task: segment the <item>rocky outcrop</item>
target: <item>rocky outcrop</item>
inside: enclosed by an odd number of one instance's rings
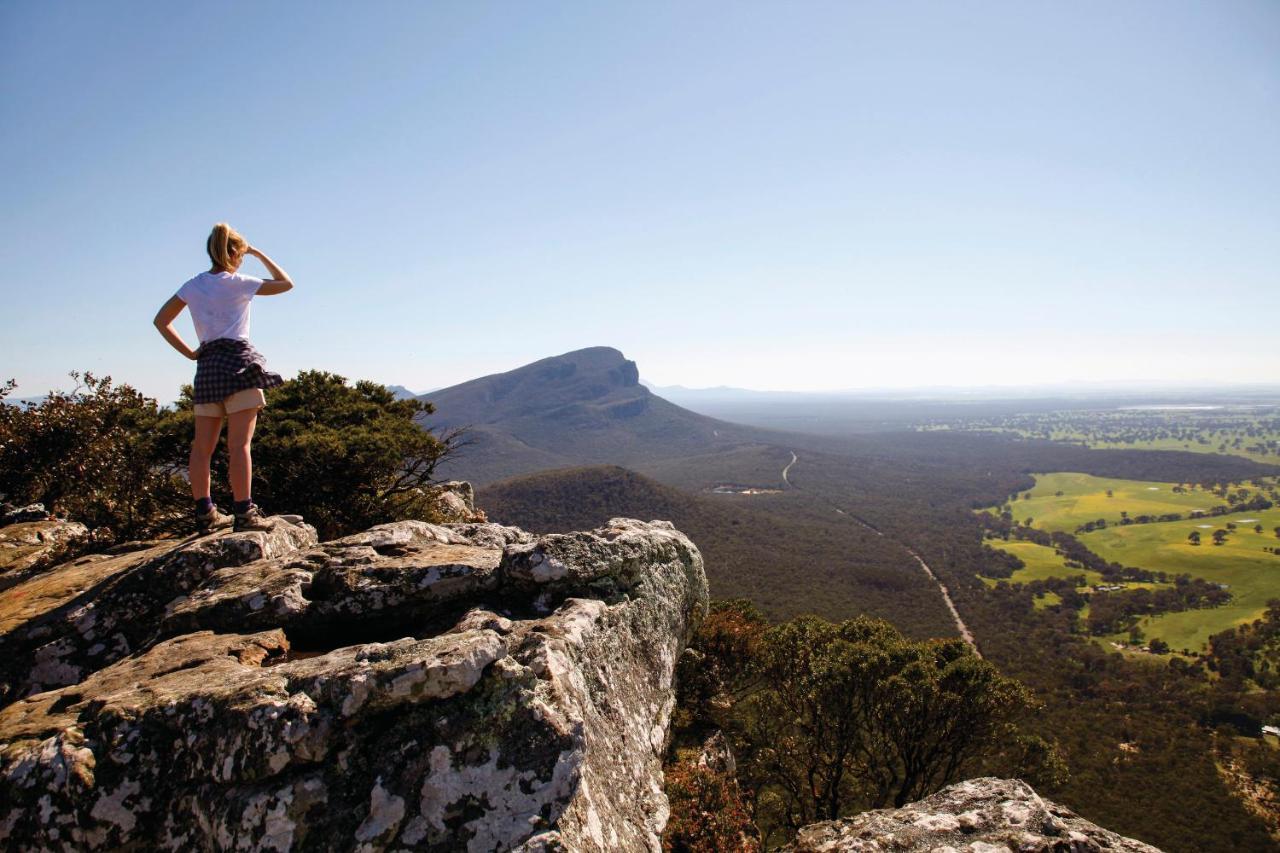
[[[4,502],[0,507],[0,525],[5,526],[28,522],[49,520],[54,516],[46,510],[44,504],[36,503],[21,507],[16,507]]]
[[[708,590],[696,547],[667,523],[616,519],[592,532],[539,537],[499,524],[399,522],[319,545],[307,526],[282,522],[268,534],[224,534],[60,566],[16,587],[1,598],[8,706],[0,711],[0,840],[10,847],[77,850],[126,848],[199,849],[657,850],[667,815],[660,761],[672,706],[675,661],[705,609]]]
[[[64,544],[88,535],[88,529],[80,523],[50,518],[29,518],[24,510],[10,515],[17,520],[0,528],[0,590],[4,590],[25,580],[37,572],[40,566]]]
[[[89,674],[151,644],[167,603],[194,590],[220,567],[246,564],[291,554],[317,541],[312,527],[280,520],[270,532],[223,533],[176,542],[161,542],[124,554],[89,556],[40,574],[8,590],[0,600],[0,705],[33,693],[78,682]]]
[[[475,507],[475,491],[470,482],[454,480],[441,483],[436,488],[436,512],[443,523],[478,523],[487,521],[485,513]]]
[[[1161,853],[1155,847],[1118,835],[1086,821],[1068,809],[1039,797],[1028,784],[1014,779],[980,778],[952,785],[923,800],[900,808],[866,812],[850,818],[813,824],[802,829],[793,843],[782,849],[784,853],[869,853],[888,850],[897,853],[1007,853],[1013,851],[1032,853],[1090,853],[1094,851],[1123,851],[1127,853]]]
[[[615,519],[594,531],[536,537],[517,528],[480,522],[468,488],[455,484],[457,523],[396,522],[323,544],[297,517],[279,517],[272,530],[137,544],[81,558],[15,580],[0,595],[0,841],[9,850],[354,850],[657,851],[668,816],[662,769],[677,660],[707,605],[706,577],[698,550],[668,523]],[[804,828],[788,851],[1151,851],[1155,849],[1096,827],[1015,780],[979,779],[949,787],[922,802]],[[705,743],[694,769],[733,778],[735,761],[722,735]],[[53,548],[28,526],[69,524],[46,518],[0,528],[0,540]],[[736,848],[757,847],[745,818]]]

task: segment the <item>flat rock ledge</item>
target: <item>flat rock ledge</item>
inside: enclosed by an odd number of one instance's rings
[[[240,533],[227,532],[177,541],[139,543],[118,553],[95,554],[46,570],[0,593],[0,706],[34,693],[79,682],[90,673],[151,645],[168,601],[199,588],[217,569],[290,555],[316,543],[316,531],[308,525],[279,521],[272,530]],[[0,528],[1,534],[13,528]]]
[[[221,534],[181,545],[155,545],[130,554],[65,564],[0,594],[5,667],[19,678],[0,709],[0,840],[7,849],[574,851],[658,850],[668,813],[661,772],[676,660],[707,608],[707,586],[701,557],[693,543],[667,523],[615,519],[595,531],[538,537],[496,524],[399,522],[319,545],[309,527],[282,522],[268,534]]]
[[[1123,851],[1127,853],[1161,853],[1157,848],[1116,834],[1092,824],[1066,808],[1041,798],[1023,781],[985,777],[954,784],[925,799],[901,808],[866,812],[851,818],[812,824],[802,829],[794,842],[779,853],[900,853],[999,853],[1092,853],[1096,851]]]
[[[60,545],[88,534],[88,529],[80,523],[50,518],[34,518],[23,509],[7,516],[16,519],[0,528],[0,591],[9,588],[37,573],[40,563]]]

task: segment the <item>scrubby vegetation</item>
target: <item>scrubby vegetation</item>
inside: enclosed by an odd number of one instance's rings
[[[77,384],[73,392],[52,392],[39,402],[8,406],[1,401],[14,385],[0,389],[0,495],[13,504],[40,503],[93,529],[98,543],[186,533],[191,529],[191,497],[184,478],[193,426],[189,387],[175,408],[167,408],[128,385],[87,373],[71,375]],[[430,485],[435,467],[459,445],[458,432],[437,435],[419,427],[414,419],[432,409],[418,400],[397,400],[391,390],[372,382],[349,384],[342,376],[307,370],[270,393],[270,403],[260,414],[254,445],[254,497],[268,512],[301,514],[328,539],[399,518],[431,517],[434,501]],[[214,498],[229,506],[225,452],[214,455]]]
[[[397,399],[393,391],[375,382],[361,381],[350,384],[341,376],[319,371],[304,371],[270,393],[269,405],[261,412],[253,446],[255,500],[270,511],[299,513],[327,539],[396,519],[433,517],[434,497],[430,488],[434,470],[459,443],[460,433],[435,434],[419,426],[414,419],[435,410],[428,404],[415,399]],[[191,434],[190,389],[184,389],[175,418],[180,435]],[[214,483],[225,486],[226,454],[216,454]]]
[[[726,731],[737,755],[738,779],[766,848],[787,840],[803,825],[868,809],[903,805],[977,772],[1002,772],[1042,781],[1063,772],[1054,748],[1044,740],[1021,733],[1017,723],[1036,707],[1028,690],[976,656],[963,641],[911,641],[884,622],[863,617],[835,623],[811,615],[772,625],[747,601],[718,602],[696,636],[681,670],[681,707],[675,739],[696,741],[713,727]],[[689,800],[673,804],[683,824],[694,820],[685,813],[712,810],[716,802]]]
[[[750,804],[740,789],[735,775],[722,768],[700,764],[696,757],[686,757],[672,763],[664,774],[665,788],[671,812],[663,837],[663,850],[669,853],[702,853],[706,851],[722,851],[726,853],[757,853],[760,849],[758,834],[750,815]]]
[[[73,518],[98,532],[98,540],[117,541],[149,537],[174,528],[187,514],[191,497],[178,471],[185,469],[185,450],[191,439],[178,436],[173,413],[128,385],[86,372],[70,374],[76,386],[69,392],[51,392],[38,403],[5,404],[3,398],[16,387],[10,381],[0,392],[0,496],[14,504],[43,503],[48,509]]]

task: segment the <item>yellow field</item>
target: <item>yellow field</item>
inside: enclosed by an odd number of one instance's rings
[[[1032,527],[1046,530],[1071,532],[1086,522],[1104,519],[1110,524],[1118,524],[1124,511],[1131,517],[1177,513],[1187,515],[1194,509],[1206,510],[1224,503],[1217,495],[1199,488],[1183,493],[1174,493],[1175,483],[1156,482],[1097,477],[1088,474],[1067,472],[1061,473],[1035,474],[1035,487],[1008,504],[1017,521],[1033,518]]]
[[[1046,592],[1035,599],[1033,606],[1037,609],[1043,609],[1050,606],[1056,605],[1061,603],[1061,596],[1053,592]]]

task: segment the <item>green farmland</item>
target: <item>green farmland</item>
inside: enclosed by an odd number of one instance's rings
[[[1147,638],[1162,638],[1174,649],[1201,650],[1210,635],[1261,617],[1269,599],[1280,598],[1280,556],[1263,549],[1280,547],[1274,528],[1280,525],[1280,508],[1191,518],[1192,510],[1207,510],[1227,503],[1213,492],[1197,488],[1174,493],[1174,483],[1126,480],[1063,472],[1035,475],[1035,486],[1005,505],[1020,523],[1031,517],[1033,527],[1044,530],[1072,532],[1087,522],[1106,519],[1108,527],[1077,535],[1082,543],[1104,560],[1175,575],[1184,574],[1227,586],[1233,599],[1224,606],[1144,617],[1139,624]],[[1088,573],[1088,583],[1097,583],[1098,575],[1067,568],[1055,550],[1028,542],[989,540],[988,544],[1019,556],[1027,566],[1009,579],[1013,583]],[[1121,525],[1122,512],[1131,518],[1179,513],[1185,517],[1179,521]],[[1235,525],[1222,545],[1213,545],[1214,530],[1227,530],[1227,524]],[[1200,532],[1201,545],[1190,544],[1190,533]]]
[[[1085,585],[1080,591],[1087,591],[1088,587],[1105,582],[1102,575],[1096,571],[1068,566],[1064,558],[1054,548],[1023,540],[1004,540],[995,539],[985,542],[990,546],[1014,555],[1023,561],[1024,567],[1015,571],[1008,579],[981,577],[986,586],[996,586],[1002,579],[1012,584],[1020,584],[1038,580],[1063,579],[1083,576]],[[1040,608],[1062,602],[1058,593],[1046,592],[1036,600],[1035,607]],[[1128,581],[1117,584],[1127,589],[1160,587],[1161,583]]]
[[[1261,617],[1269,599],[1280,597],[1280,556],[1262,549],[1280,547],[1274,528],[1280,525],[1280,509],[1229,515],[1213,518],[1107,528],[1079,536],[1083,543],[1104,559],[1174,574],[1184,573],[1228,586],[1233,600],[1221,607],[1145,617],[1139,625],[1148,638],[1159,637],[1176,649],[1199,650],[1213,634]],[[1224,529],[1229,522],[1237,525],[1222,545],[1211,544],[1214,529]],[[1195,546],[1188,542],[1189,533],[1200,531],[1203,544]],[[1264,526],[1261,534],[1254,532],[1255,523]]]
[[[1050,578],[1066,578],[1084,575],[1087,584],[1100,583],[1103,577],[1097,572],[1081,568],[1071,568],[1066,565],[1064,559],[1054,548],[1027,541],[1012,540],[1006,541],[996,539],[985,542],[990,546],[1014,555],[1025,563],[1025,567],[1014,572],[1013,576],[1009,578],[1009,583],[1023,583],[1035,580],[1046,580]]]
[[[948,429],[1007,433],[1027,438],[1055,441],[1102,449],[1160,450],[1233,455],[1268,464],[1280,464],[1280,408],[1273,404],[1258,405],[1198,405],[1145,406],[1030,412],[994,416],[938,418],[917,424],[915,428],[923,430]]]
[[[1037,485],[1006,505],[1019,522],[1032,517],[1033,527],[1050,531],[1073,531],[1086,522],[1104,519],[1110,524],[1119,524],[1125,511],[1131,517],[1177,513],[1187,515],[1193,510],[1207,510],[1225,503],[1217,494],[1198,488],[1179,493],[1174,491],[1175,483],[1155,482],[1098,477],[1086,474],[1067,472],[1034,475]]]

